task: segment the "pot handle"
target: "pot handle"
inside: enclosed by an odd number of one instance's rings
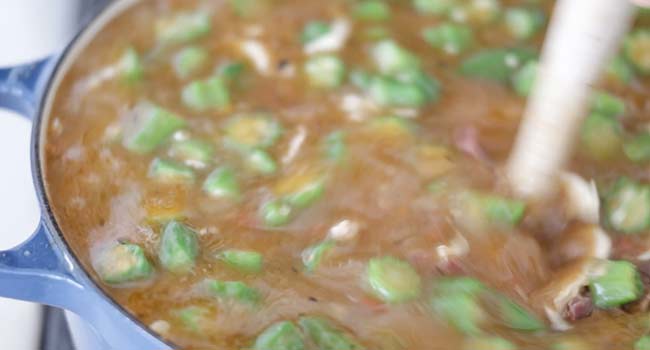
[[[145,327],[127,316],[99,291],[80,283],[74,276],[76,265],[55,248],[45,223],[41,223],[36,231],[27,241],[12,249],[0,252],[0,296],[45,304],[72,311],[93,326],[89,330],[95,333],[99,349],[137,350],[142,349],[170,349],[169,345],[164,343],[153,334],[148,332]]]
[[[32,120],[35,115],[40,96],[54,67],[56,60],[54,57],[48,57],[38,61],[10,68],[0,69],[0,107],[12,110]]]
[[[66,307],[60,302],[68,298],[61,298],[62,293],[71,294],[78,293],[83,290],[83,286],[77,283],[72,276],[73,266],[70,262],[64,260],[53,248],[44,223],[40,223],[37,229],[28,240],[14,248],[6,251],[0,251],[0,296],[36,302],[61,307]],[[0,69],[0,108],[10,109],[29,119],[34,119],[40,95],[54,65],[54,59],[49,57],[35,62],[5,69]]]
[[[74,268],[72,262],[65,259],[53,248],[45,225],[41,223],[34,234],[25,242],[12,249],[0,252],[0,296],[45,304],[58,307],[71,309],[70,301],[83,298],[84,286],[78,283],[72,275]]]

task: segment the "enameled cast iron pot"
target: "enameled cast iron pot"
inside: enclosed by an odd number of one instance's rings
[[[111,349],[128,350],[171,349],[171,345],[164,342],[113,300],[89,277],[65,240],[53,215],[46,193],[42,166],[46,129],[55,91],[66,72],[84,48],[103,27],[113,18],[126,10],[139,0],[114,0],[107,6],[83,29],[60,55],[32,64],[0,71],[0,107],[12,109],[32,120],[31,155],[32,175],[41,210],[42,219],[34,234],[25,242],[10,250],[0,252],[0,296],[45,304],[65,309],[79,316],[84,322],[73,316],[71,321],[71,333],[79,350],[98,350]]]

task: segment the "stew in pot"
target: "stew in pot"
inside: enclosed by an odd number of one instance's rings
[[[650,302],[650,108],[646,100],[650,90],[650,22],[642,15],[597,87],[568,172],[562,175],[560,192],[547,203],[528,202],[511,196],[502,170],[537,71],[539,49],[553,2],[541,0],[241,0],[185,1],[141,1],[102,30],[69,69],[58,89],[46,130],[45,171],[50,204],[69,244],[107,293],[162,337],[186,349],[325,350],[563,350],[650,349],[648,306]]]

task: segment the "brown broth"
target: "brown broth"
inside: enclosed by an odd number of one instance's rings
[[[451,197],[430,195],[425,188],[432,178],[418,167],[416,146],[430,143],[448,148],[454,168],[443,176],[455,189],[470,188],[508,195],[500,170],[510,149],[525,102],[507,86],[461,77],[455,72],[460,59],[437,52],[420,38],[420,28],[440,22],[438,17],[417,15],[407,2],[389,2],[393,18],[384,25],[399,43],[421,57],[424,71],[436,77],[442,85],[440,100],[417,110],[417,131],[406,140],[381,140],[363,130],[367,122],[352,121],[339,106],[343,95],[360,91],[347,83],[332,91],[310,88],[300,69],[305,59],[298,36],[307,21],[348,16],[351,1],[275,0],[264,14],[244,19],[234,16],[226,1],[203,2],[160,0],[139,3],[100,32],[73,65],[57,91],[47,131],[45,166],[48,196],[66,239],[94,277],[91,260],[103,246],[120,238],[142,245],[156,268],[155,277],[147,283],[131,287],[101,286],[146,325],[162,319],[172,326],[161,336],[186,349],[239,349],[250,346],[255,337],[273,322],[308,315],[326,316],[354,336],[369,349],[449,350],[460,349],[465,338],[429,309],[426,296],[438,276],[462,274],[475,277],[544,317],[531,295],[549,281],[558,267],[550,249],[570,221],[559,208],[562,200],[529,212],[518,228],[466,229],[449,211]],[[211,142],[217,148],[215,165],[230,164],[238,171],[244,195],[240,203],[213,199],[201,192],[201,181],[213,167],[197,172],[197,183],[191,186],[158,184],[146,176],[151,158],[166,155],[167,145],[144,157],[130,153],[118,142],[107,140],[107,130],[140,100],[150,100],[184,116],[190,135]],[[155,19],[179,9],[193,9],[199,6],[213,12],[211,34],[192,43],[208,49],[210,62],[197,77],[207,77],[217,65],[228,60],[246,60],[236,45],[254,25],[262,31],[257,39],[270,50],[273,72],[269,77],[257,74],[249,62],[241,87],[232,91],[232,110],[195,113],[182,104],[179,92],[188,81],[176,78],[168,61],[183,45],[164,47],[155,44]],[[556,339],[574,336],[584,340],[590,349],[627,349],[646,329],[643,315],[597,310],[591,317],[575,322],[571,331],[524,333],[493,324],[486,333],[503,336],[524,350],[548,350]],[[236,112],[267,110],[284,126],[285,134],[268,150],[281,166],[276,174],[266,177],[252,175],[244,170],[238,155],[221,145],[221,130],[225,120]],[[325,195],[284,227],[268,228],[258,219],[258,209],[279,180],[306,169],[324,169],[328,177]],[[165,272],[158,264],[156,254],[162,225],[147,219],[147,206],[184,206],[185,222],[199,233],[200,255],[192,272],[180,275]],[[384,304],[371,296],[363,282],[367,260],[384,254],[399,257],[413,264],[423,280],[423,296],[411,302],[397,305]],[[197,293],[192,287],[206,277],[245,282],[261,291],[264,300],[257,309],[221,303]],[[325,238],[329,228],[344,219],[360,224],[357,240],[343,244],[313,273],[304,272],[300,252]],[[145,55],[145,77],[140,84],[126,85],[112,78],[91,89],[87,84],[99,71],[115,63],[129,44]],[[622,161],[595,162],[578,154],[570,166],[573,171],[595,181],[609,181],[622,173],[645,179],[642,167]],[[227,248],[256,250],[264,255],[264,268],[261,274],[242,274],[212,257],[215,251]],[[628,109],[624,122],[629,129],[640,128],[648,115],[644,100],[648,85],[640,81],[629,87],[608,86],[608,90],[626,98]],[[339,53],[348,67],[371,67],[367,53],[373,42],[363,37],[364,30],[374,25],[357,22],[344,50]],[[337,129],[348,133],[348,156],[343,165],[331,166],[322,161],[322,137]],[[470,52],[482,47],[504,47],[518,45],[497,22],[475,30],[478,43]],[[186,329],[173,311],[191,305],[207,307],[210,316],[197,331]],[[459,233],[469,244],[469,253],[442,266],[435,247],[448,243]],[[457,149],[454,134],[475,131],[488,159],[476,159]],[[302,132],[306,136],[295,157],[284,165],[291,140]],[[295,78],[283,78],[274,70],[282,60],[296,66]],[[540,46],[541,34],[525,45]],[[391,112],[385,110],[370,114],[369,120]]]

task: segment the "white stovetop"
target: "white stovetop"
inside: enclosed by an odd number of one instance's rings
[[[39,221],[39,211],[35,193],[32,184],[29,155],[30,131],[31,125],[29,121],[9,111],[0,109],[0,160],[3,164],[0,169],[0,250],[11,248],[24,240],[33,232]],[[0,298],[0,349],[17,349],[34,350],[38,348],[40,333],[40,323],[41,311],[39,305]]]

